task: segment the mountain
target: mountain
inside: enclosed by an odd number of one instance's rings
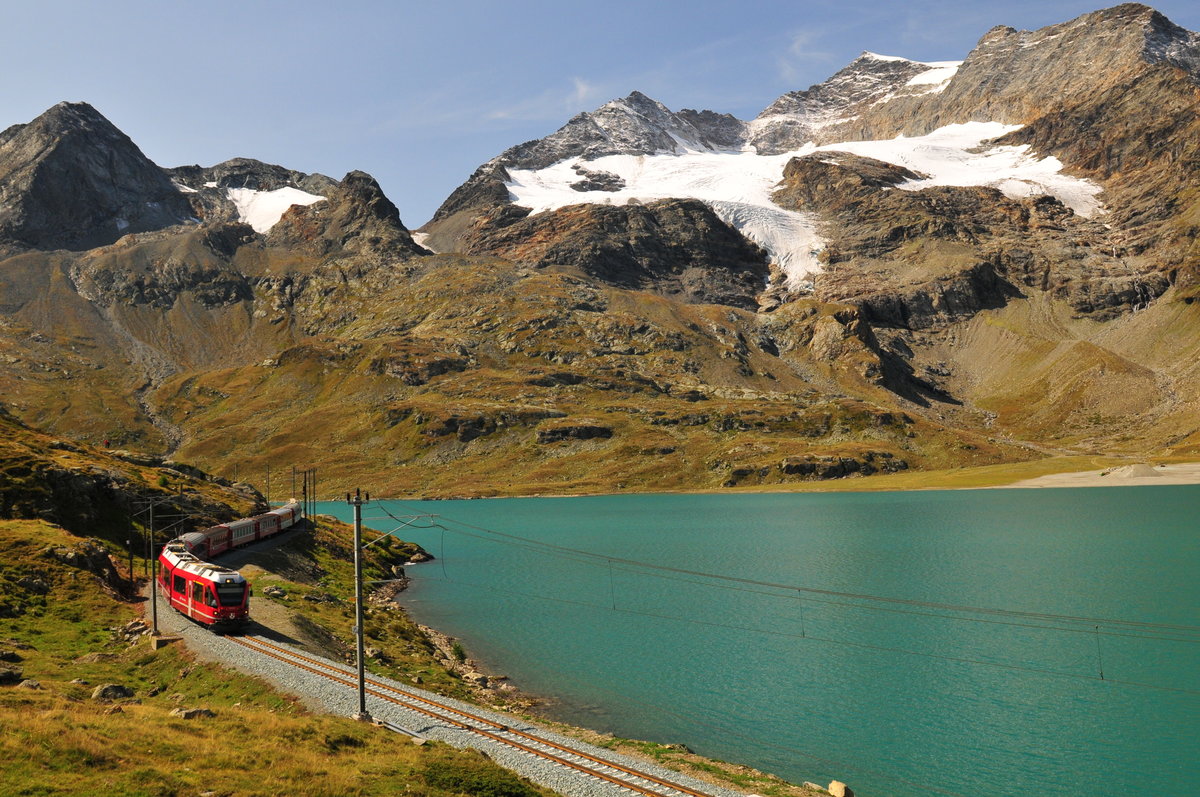
[[[113,242],[126,233],[158,229],[187,221],[192,217],[191,207],[166,176],[127,137],[87,103],[59,103],[28,124],[13,125],[0,133],[0,248],[15,251],[27,248],[46,249],[84,249]]]
[[[637,92],[572,119],[549,137],[511,147],[478,168],[414,234],[372,177],[353,171],[339,180],[246,159],[162,170],[88,106],[60,106],[1,135],[0,391],[14,416],[62,435],[189,460],[230,478],[295,464],[320,468],[325,485],[370,480],[380,492],[441,496],[718,488],[1028,461],[1050,456],[1194,456],[1200,444],[1200,346],[1198,38],[1145,6],[1126,4],[1033,32],[994,27],[961,62],[924,63],[866,52],[821,84],[781,96],[750,121],[711,111],[673,110]],[[28,207],[79,205],[43,224]]]
[[[837,228],[818,216],[782,212],[770,196],[792,156],[844,150],[932,173],[897,186],[911,190],[942,185],[995,187],[1011,200],[1039,194],[1052,195],[1085,219],[1100,212],[1099,194],[1108,192],[1108,212],[1134,223],[1121,225],[1137,251],[1156,247],[1162,234],[1175,252],[1181,236],[1160,226],[1144,227],[1147,215],[1166,221],[1152,195],[1178,196],[1194,178],[1195,89],[1200,77],[1200,39],[1144,5],[1126,4],[1033,32],[994,27],[962,62],[921,63],[867,52],[820,85],[783,95],[748,123],[708,111],[675,113],[638,93],[578,116],[547,138],[513,147],[480,167],[442,206],[422,231],[433,249],[484,252],[471,228],[513,218],[491,210],[512,203],[541,213],[576,203],[620,204],[632,199],[694,198],[707,202],[720,218],[768,250],[786,288],[811,286],[822,296],[819,253]],[[1167,98],[1172,114],[1157,113],[1155,104]],[[1112,249],[1114,241],[1097,240],[1096,247]],[[1130,265],[1137,272],[1148,270],[1135,260]]]

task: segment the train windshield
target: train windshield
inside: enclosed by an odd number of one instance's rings
[[[243,583],[220,583],[216,585],[217,593],[222,606],[239,606],[242,604],[247,584]]]

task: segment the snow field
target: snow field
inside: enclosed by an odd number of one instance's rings
[[[843,151],[899,165],[929,176],[896,186],[906,191],[935,186],[990,186],[1012,199],[1048,194],[1087,219],[1103,211],[1098,195],[1103,191],[1096,183],[1062,174],[1062,163],[1055,158],[1038,158],[1025,146],[984,146],[984,142],[1020,128],[996,123],[972,122],[945,126],[924,136],[806,146],[794,152],[762,157],[751,149],[734,152],[689,149],[681,153],[608,156],[589,161],[573,157],[539,170],[510,169],[508,188],[515,203],[536,213],[575,204],[626,204],[629,200],[648,201],[669,198],[691,198],[706,201],[718,216],[768,251],[785,276],[789,288],[803,288],[821,268],[818,256],[825,244],[817,232],[816,215],[785,210],[770,201],[789,159],[822,151]],[[576,191],[569,186],[582,178],[574,169],[577,164],[591,171],[617,173],[626,183],[620,191]],[[957,67],[949,62],[923,74],[932,84],[936,72]]]
[[[306,206],[325,199],[325,197],[308,193],[292,187],[286,187],[267,192],[244,188],[227,188],[227,195],[236,206],[239,220],[249,224],[257,233],[265,233],[272,228],[292,205]]]

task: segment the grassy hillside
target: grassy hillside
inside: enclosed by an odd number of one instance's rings
[[[7,794],[110,794],[117,795],[248,794],[381,795],[401,792],[435,795],[468,793],[523,796],[545,793],[475,753],[456,751],[442,744],[402,745],[395,735],[343,718],[310,714],[294,699],[256,680],[217,665],[197,663],[184,648],[171,646],[153,652],[144,643],[131,645],[115,631],[137,616],[135,604],[115,599],[92,575],[46,557],[46,547],[72,548],[80,541],[62,530],[37,521],[0,521],[0,650],[5,651],[0,667],[19,672],[25,686],[0,686],[0,720],[6,729],[0,741],[0,792]],[[94,688],[110,682],[131,688],[134,697],[103,702],[92,698]],[[170,715],[173,708],[208,708],[215,717],[186,720]]]

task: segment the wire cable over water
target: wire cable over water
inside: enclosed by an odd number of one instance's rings
[[[1108,626],[1134,631],[1167,633],[1127,634],[1139,638],[1184,642],[1200,642],[1200,626],[1081,616],[942,603],[877,595],[829,590],[680,568],[586,551],[498,531],[439,516],[445,522],[471,531],[446,528],[450,533],[493,542],[506,541],[512,546],[573,561],[611,567],[614,563],[628,566],[626,571],[665,579],[680,575],[692,576],[704,580],[686,582],[718,589],[735,590],[779,597],[795,592],[809,597],[810,602],[823,602],[810,596],[856,600],[864,603],[842,603],[826,600],[828,604],[875,611],[886,611],[965,621],[1004,624],[1057,631],[1118,636],[1125,635],[1114,631],[1096,630],[1096,626]],[[971,614],[1059,623],[1060,626],[1010,622],[915,611],[896,607],[909,607],[962,614]],[[380,507],[389,518],[399,521],[381,503]],[[1082,628],[1060,627],[1081,624]]]

